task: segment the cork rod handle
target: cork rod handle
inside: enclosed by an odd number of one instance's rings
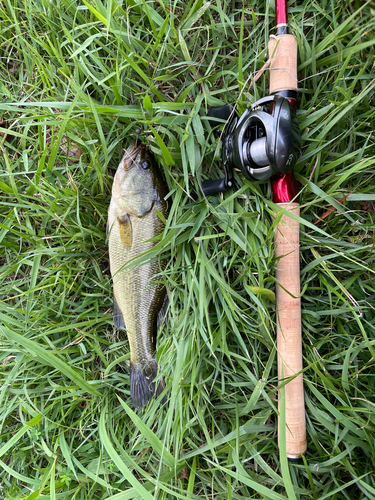
[[[299,226],[298,222],[284,214],[279,223],[275,234],[276,248],[276,257],[280,258],[277,263],[276,278],[278,282],[276,286],[278,367],[279,383],[302,371],[302,347],[301,324],[300,285],[299,240]],[[286,446],[288,459],[298,459],[306,450],[306,430],[303,383],[303,378],[301,373],[285,385]],[[299,216],[299,203],[278,203],[279,206],[293,212],[295,215]]]
[[[297,42],[294,36],[289,34],[278,36],[272,36],[269,41],[268,48],[270,63],[270,94],[272,94],[283,89],[285,89],[297,91],[298,84],[297,73]]]

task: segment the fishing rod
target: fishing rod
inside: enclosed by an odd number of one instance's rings
[[[278,370],[279,382],[300,374],[285,385],[285,405],[286,449],[288,460],[298,460],[306,451],[306,428],[303,379],[301,312],[300,289],[299,222],[285,215],[283,215],[276,231],[275,239],[276,247],[276,257],[281,257],[277,263],[276,280]],[[271,36],[268,47],[270,60],[270,93],[281,95],[287,98],[292,108],[296,111],[297,105],[297,42],[294,36],[289,33],[287,17],[287,0],[276,0],[276,36]],[[298,186],[291,169],[289,173],[271,178],[273,201],[282,208],[287,210],[298,216],[300,213],[298,199]],[[280,393],[279,395],[279,411],[280,409]]]
[[[300,298],[299,231],[299,222],[288,215],[299,216],[298,185],[293,174],[293,168],[299,156],[301,144],[301,136],[296,115],[297,103],[297,40],[289,32],[286,0],[276,0],[276,35],[271,35],[268,46],[270,84],[269,95],[258,100],[239,117],[236,107],[228,105],[211,108],[208,113],[211,119],[211,124],[217,126],[217,118],[227,120],[223,133],[222,162],[225,176],[221,179],[207,180],[202,183],[202,191],[206,196],[228,190],[234,185],[233,169],[238,167],[246,179],[262,181],[271,178],[272,201],[282,209],[275,236],[277,264],[276,275],[276,295],[278,374],[279,384],[285,384],[279,392],[279,437],[280,431],[281,414],[285,411],[286,454],[289,460],[298,460],[306,450],[306,431],[302,366],[301,305]]]

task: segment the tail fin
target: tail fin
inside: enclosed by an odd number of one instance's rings
[[[165,388],[164,378],[161,378],[157,383],[153,382],[157,375],[158,370],[158,366],[155,358],[152,358],[144,365],[136,363],[131,363],[130,376],[130,383],[132,402],[135,408],[140,408],[146,405],[148,401],[154,397],[158,397],[162,393]],[[162,402],[165,403],[165,397]]]

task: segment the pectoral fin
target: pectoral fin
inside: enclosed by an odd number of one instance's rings
[[[127,214],[121,217],[118,217],[119,225],[120,239],[122,244],[126,250],[130,250],[132,245],[132,226],[130,216]]]

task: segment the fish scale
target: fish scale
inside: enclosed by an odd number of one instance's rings
[[[167,192],[156,164],[153,158],[143,145],[137,143],[129,148],[119,167],[114,180],[111,203],[109,208],[108,217],[110,268],[113,281],[115,326],[121,329],[126,328],[130,349],[131,373],[131,394],[134,407],[143,407],[155,392],[157,397],[164,388],[164,381],[160,380],[156,389],[153,381],[157,374],[157,364],[155,358],[155,348],[157,328],[157,319],[165,298],[166,292],[164,284],[152,282],[165,265],[156,261],[144,263],[138,266],[124,266],[129,262],[155,246],[155,242],[146,241],[163,232],[165,225],[156,212],[156,209],[166,217],[168,216],[168,205],[164,198]],[[145,172],[139,165],[145,162],[145,157],[152,166]],[[130,167],[128,162],[133,162]]]

